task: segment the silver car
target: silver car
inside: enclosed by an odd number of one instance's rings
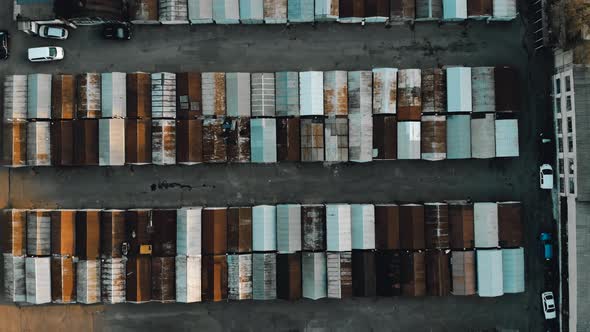
[[[56,39],[63,40],[67,39],[69,34],[67,29],[60,27],[45,25],[41,25],[38,29],[38,35],[41,37],[51,39]]]

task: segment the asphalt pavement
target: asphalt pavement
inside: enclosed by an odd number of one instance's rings
[[[369,69],[376,67],[423,68],[442,65],[490,66],[509,65],[519,69],[523,99],[519,127],[521,157],[515,159],[423,161],[388,161],[363,164],[284,163],[274,164],[206,164],[191,166],[152,166],[44,168],[12,169],[0,177],[1,187],[8,191],[5,205],[20,208],[91,208],[175,207],[191,205],[225,206],[251,204],[349,202],[355,203],[420,202],[469,198],[475,201],[521,200],[525,209],[526,293],[490,299],[475,297],[353,299],[341,301],[258,302],[181,304],[109,305],[92,314],[90,326],[96,331],[167,330],[304,331],[465,331],[502,330],[541,331],[544,326],[539,295],[543,287],[543,267],[535,236],[552,221],[550,193],[538,189],[538,135],[546,126],[546,118],[540,110],[545,106],[549,71],[537,69],[547,64],[544,59],[531,59],[525,48],[525,29],[520,20],[507,23],[470,22],[464,25],[428,23],[387,28],[381,24],[362,26],[331,24],[275,26],[135,26],[133,40],[125,42],[101,40],[99,27],[79,27],[67,41],[48,41],[13,31],[17,25],[8,23],[6,9],[1,8],[0,19],[13,33],[11,59],[0,64],[0,78],[7,74],[158,71],[210,71],[349,70]],[[33,65],[26,60],[26,48],[51,44],[65,47],[66,57],[62,62]]]

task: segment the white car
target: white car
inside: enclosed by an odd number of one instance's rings
[[[63,48],[59,47],[52,46],[43,47],[31,48],[28,49],[28,59],[32,62],[44,62],[60,60],[64,58],[64,52]]]
[[[553,187],[553,170],[550,164],[544,164],[540,166],[540,188],[543,189],[547,189],[551,190]]]
[[[556,317],[556,310],[554,298],[553,294],[550,290],[541,294],[543,308],[545,319],[549,320],[550,319],[555,319]]]
[[[58,27],[45,25],[41,25],[38,29],[38,34],[39,36],[44,38],[55,39],[64,40],[68,38],[68,30],[62,27]]]

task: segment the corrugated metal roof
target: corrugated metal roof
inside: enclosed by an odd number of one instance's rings
[[[471,118],[469,115],[457,114],[447,116],[447,159],[466,159],[471,158]]]
[[[280,204],[276,206],[277,220],[277,249],[279,253],[293,253],[297,251],[301,251],[302,244],[301,241],[301,205],[297,204]]]
[[[252,267],[253,259],[252,254],[232,254],[227,255],[228,275],[228,300],[243,300],[252,299],[253,295],[253,285],[252,276],[253,272]]]
[[[352,255],[350,251],[346,252],[327,252],[327,296],[330,298],[344,298],[352,296]]]
[[[26,166],[27,160],[26,152],[27,136],[27,122],[23,120],[16,121],[4,122],[2,125],[2,164],[8,167],[21,167]]]
[[[352,249],[375,249],[375,214],[374,205],[370,204],[353,204],[351,205],[352,243]]]
[[[323,72],[318,71],[299,72],[299,87],[300,93],[299,97],[300,111],[300,116],[324,115],[323,90]]]
[[[263,0],[240,0],[239,7],[240,5],[240,19],[241,23],[248,24],[260,24],[264,22],[263,4]]]
[[[120,166],[125,164],[125,119],[99,119],[99,165],[104,166]]]
[[[515,248],[511,249],[502,249],[502,260],[503,282],[503,293],[521,293],[525,291],[524,250],[523,248]]]
[[[349,114],[348,119],[349,119],[348,128],[348,155],[350,161],[359,162],[369,162],[373,160],[373,121],[371,115],[357,114]]]
[[[421,123],[418,121],[407,121],[405,122],[398,122],[397,138],[398,140],[397,144],[398,152],[398,159],[421,159]]]
[[[502,252],[498,248],[493,250],[477,250],[476,253],[478,295],[481,297],[494,297],[503,295],[503,277],[502,256]]]
[[[50,122],[46,121],[39,121],[35,122],[27,122],[27,142],[26,147],[27,165],[32,166],[50,166],[51,164],[50,130]]]
[[[495,112],[496,108],[495,99],[494,67],[471,67],[472,107],[473,112]]]
[[[339,115],[348,115],[348,96],[347,73],[346,71],[326,71],[324,74],[324,112],[326,116]]]
[[[288,21],[296,23],[305,22],[314,22],[314,0],[288,0]]]
[[[165,72],[151,73],[152,109],[152,118],[176,118],[176,74]]]
[[[188,0],[188,17],[191,24],[202,24],[213,23],[213,0]]]
[[[312,251],[317,252],[326,250],[326,229],[325,206],[321,204],[306,204],[301,207],[302,223],[302,251]]]
[[[317,161],[325,161],[324,148],[324,117],[314,117],[312,118],[300,118],[300,125],[301,161],[308,161],[312,162]]]
[[[498,233],[498,210],[497,203],[485,202],[474,203],[474,222],[475,244],[475,248],[494,248],[499,246]]]
[[[442,0],[416,0],[416,20],[434,20],[442,18]]]
[[[251,119],[251,161],[261,163],[272,163],[277,161],[276,148],[276,123],[275,119],[262,118],[264,119]]]
[[[174,120],[156,119],[152,119],[152,140],[151,144],[152,150],[152,163],[156,165],[170,165],[176,163],[176,123]]]
[[[358,23],[362,22],[365,16],[365,1],[353,0],[340,0],[339,5],[339,15],[338,22],[345,23]]]
[[[142,24],[143,23],[149,23],[153,24],[158,22],[158,10],[159,0],[137,0],[132,2],[130,6],[130,18],[132,23]]]
[[[27,102],[28,79],[27,75],[9,75],[5,77],[4,84],[4,100],[3,107],[4,105],[3,116],[4,120],[14,120],[19,119],[23,120],[27,118],[27,113],[28,109]]]
[[[202,215],[202,207],[183,207],[177,210],[177,235],[176,254],[182,256],[194,256],[201,255],[202,221],[201,219]]]
[[[352,246],[351,229],[352,225],[351,221],[352,215],[351,206],[348,204],[326,204],[326,214],[327,248],[328,251],[348,251],[352,250]]]
[[[240,24],[240,13],[239,0],[213,0],[213,18],[216,24]]]
[[[380,23],[385,22],[389,19],[391,15],[390,4],[390,0],[365,0],[365,21],[373,23]]]
[[[51,303],[51,292],[50,257],[26,257],[25,262],[26,294],[26,301],[29,303],[36,304]]]
[[[492,14],[492,0],[469,0],[467,3],[467,13],[469,18],[489,18]]]
[[[434,161],[446,159],[447,151],[447,120],[445,115],[426,115],[422,116],[421,127],[421,153],[422,159]]]
[[[476,286],[475,255],[475,251],[452,251],[451,256],[452,291],[452,295],[472,295],[476,293]]]
[[[421,88],[422,84],[421,79],[421,69],[401,69],[398,73],[397,99],[398,107],[397,112],[398,120],[403,120],[416,121],[420,120],[420,116],[422,111],[422,97]]]
[[[430,68],[422,70],[421,86],[422,100],[422,113],[442,113],[446,112],[447,95],[446,88],[446,71],[440,68]]]
[[[302,297],[315,300],[321,298],[327,297],[327,280],[326,257],[326,252],[302,252]]]
[[[222,72],[202,72],[202,91],[203,115],[210,116],[214,115],[221,116],[226,114],[226,75]]]
[[[227,116],[240,117],[249,117],[251,114],[251,93],[250,89],[251,83],[249,73],[226,73],[226,98]]]
[[[183,24],[188,23],[188,7],[187,0],[159,0],[159,20],[164,24]]]
[[[25,271],[25,256],[15,256],[11,254],[4,253],[3,258],[4,286],[4,294],[7,300],[14,302],[26,302]]]
[[[287,22],[287,0],[264,0],[264,22],[267,24],[283,24]]]
[[[229,129],[226,129],[225,133],[226,137],[225,138],[227,150],[227,157],[229,162],[241,162],[243,163],[251,161],[251,142],[250,117],[240,117],[238,118],[226,118],[226,122],[225,126],[229,126]]]
[[[252,225],[253,243],[253,251],[272,251],[276,250],[276,207],[268,205],[260,205],[252,207],[252,215],[253,221]]]
[[[51,89],[52,85],[51,74],[29,74],[27,78],[28,93],[27,94],[27,118],[32,119],[51,119]]]
[[[519,144],[518,123],[518,119],[495,119],[495,137],[496,153],[496,157],[519,157]]]
[[[504,20],[511,20],[515,18],[517,14],[516,0],[493,0],[493,19]]]
[[[348,113],[353,114],[372,115],[372,103],[373,75],[371,71],[352,71],[348,73]]]
[[[324,137],[325,153],[325,161],[344,162],[349,161],[349,142],[348,119],[340,117],[338,118],[326,118],[324,129],[325,133]]]
[[[489,113],[482,117],[477,117],[479,118],[472,117],[471,122],[471,141],[472,157],[478,159],[494,158],[496,156],[495,137],[495,120],[494,122],[495,115]]]
[[[373,71],[373,114],[395,114],[397,111],[397,78],[398,68],[374,68]]]
[[[111,73],[101,73],[101,82],[102,86],[101,93],[102,117],[107,118],[126,118],[126,74],[121,72],[115,72]]]
[[[100,298],[100,260],[80,260],[77,264],[76,270],[77,286],[76,288],[77,302],[86,304],[99,303],[101,299]]]
[[[126,271],[125,267],[126,263],[126,258],[108,258],[101,261],[101,298],[102,302],[112,304],[126,302],[125,289]]]
[[[201,268],[202,262],[201,255],[196,256],[176,256],[175,260],[176,296],[176,301],[182,303],[201,302]]]
[[[443,20],[462,20],[467,18],[467,0],[443,0]]]
[[[253,298],[255,300],[271,300],[276,299],[276,253],[254,253],[252,256],[252,270]]]
[[[275,75],[275,98],[276,116],[299,116],[299,72],[277,72]]]
[[[275,77],[274,73],[252,73],[251,76],[252,108],[252,117],[275,116],[276,111],[275,108]]]
[[[315,8],[314,12],[316,21],[336,21],[339,16],[339,0],[315,0]]]
[[[447,112],[472,112],[472,98],[471,75],[471,68],[467,67],[451,67],[446,69],[447,79]],[[448,0],[451,1],[455,0]]]

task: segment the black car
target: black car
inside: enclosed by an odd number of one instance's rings
[[[131,29],[130,25],[122,23],[113,23],[111,24],[105,24],[103,28],[103,36],[105,39],[120,40],[127,40],[131,39]]]
[[[9,45],[8,47],[9,33],[6,31],[0,31],[0,59],[7,59],[9,55]]]

